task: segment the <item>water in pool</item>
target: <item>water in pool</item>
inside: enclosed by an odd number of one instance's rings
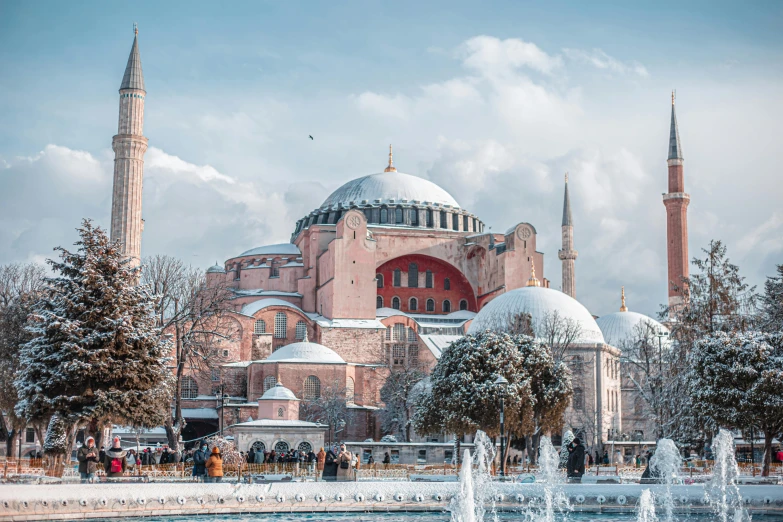
[[[394,514],[366,513],[294,513],[292,514],[237,514],[194,516],[148,517],[138,520],[146,522],[308,522],[448,522],[452,519],[450,513],[398,513]],[[555,522],[628,522],[637,521],[636,513],[624,514],[569,513],[555,518]],[[529,518],[523,513],[510,513],[505,513],[489,514],[485,518],[486,522],[497,520],[501,522],[524,521],[536,522],[536,518]],[[672,521],[681,522],[687,521],[698,522],[707,522],[716,520],[716,515],[675,515]],[[783,522],[783,516],[757,515],[752,516],[754,521],[763,522]],[[116,522],[117,519],[100,519],[93,522]]]

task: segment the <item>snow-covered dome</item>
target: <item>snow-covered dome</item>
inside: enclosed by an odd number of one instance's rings
[[[383,172],[362,177],[349,181],[331,194],[324,202],[321,207],[330,207],[340,204],[344,206],[357,205],[364,203],[399,203],[405,200],[409,202],[434,203],[459,208],[459,203],[445,190],[431,181],[415,176],[398,172]]]
[[[604,336],[590,312],[579,302],[567,295],[557,290],[536,286],[528,286],[507,292],[489,302],[475,317],[469,329],[468,334],[475,334],[487,329],[500,330],[519,314],[526,313],[531,316],[533,329],[539,334],[545,320],[557,313],[559,318],[575,322],[582,329],[575,343],[604,343]]]
[[[666,327],[657,321],[645,315],[639,313],[628,311],[620,311],[600,317],[596,322],[603,334],[606,343],[618,348],[622,348],[629,341],[637,340],[642,336],[651,336],[658,332],[662,332],[666,335],[668,340],[669,331]]]
[[[225,271],[223,267],[217,264],[215,264],[207,269],[207,273],[218,273],[225,274]]]
[[[327,364],[345,364],[345,361],[335,352],[329,348],[320,344],[305,341],[285,345],[274,352],[264,361],[271,362],[306,363]]]
[[[254,248],[241,253],[238,257],[257,255],[272,255],[276,254],[301,256],[301,252],[296,245],[289,243],[283,243],[279,244],[267,245]]]
[[[293,392],[278,382],[275,386],[272,387],[268,390],[261,396],[259,400],[298,400]]]

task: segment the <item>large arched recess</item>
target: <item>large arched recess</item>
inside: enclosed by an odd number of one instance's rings
[[[475,292],[466,277],[454,266],[444,261],[430,256],[415,254],[402,256],[386,262],[376,269],[376,274],[382,275],[383,287],[377,289],[377,295],[383,298],[383,306],[391,308],[394,297],[398,297],[401,302],[400,311],[414,313],[428,313],[443,314],[443,301],[449,300],[452,312],[460,310],[459,302],[464,299],[467,303],[467,310],[477,312]],[[418,268],[418,287],[409,287],[407,275],[411,263],[415,263]],[[401,284],[398,288],[394,286],[394,269],[402,270]],[[433,288],[426,288],[426,271],[430,269],[433,273]],[[427,312],[426,307],[427,299],[435,299],[435,312]],[[412,297],[416,298],[418,302],[418,310],[411,310],[409,305]],[[449,279],[450,290],[444,289],[445,278]]]

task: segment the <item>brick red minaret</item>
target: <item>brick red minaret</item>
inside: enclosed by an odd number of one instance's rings
[[[663,195],[663,202],[666,208],[667,216],[667,237],[668,271],[667,285],[669,306],[675,309],[683,304],[682,279],[689,277],[688,264],[689,260],[688,251],[687,209],[690,199],[689,194],[685,193],[684,182],[683,164],[684,160],[680,143],[675,108],[675,96],[672,92],[672,108],[669,146],[667,162],[668,166],[668,192]]]

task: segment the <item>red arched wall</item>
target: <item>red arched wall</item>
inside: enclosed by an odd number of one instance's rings
[[[390,260],[377,268],[376,273],[383,276],[383,288],[377,288],[377,294],[383,298],[383,306],[390,308],[394,297],[399,297],[401,301],[400,310],[404,312],[443,314],[443,301],[447,299],[451,302],[451,312],[458,311],[460,300],[466,299],[469,311],[477,312],[476,300],[472,287],[460,271],[451,265],[432,257],[421,255],[409,255]],[[418,264],[419,280],[420,285],[416,288],[408,288],[407,279],[408,267],[410,263]],[[393,271],[398,268],[402,271],[400,287],[393,287]],[[425,273],[430,269],[433,273],[433,288],[426,288]],[[435,300],[435,312],[426,312],[426,302],[429,297]],[[418,300],[418,310],[412,312],[409,308],[409,299],[415,296]],[[450,290],[444,290],[444,281],[447,277],[450,281]]]

